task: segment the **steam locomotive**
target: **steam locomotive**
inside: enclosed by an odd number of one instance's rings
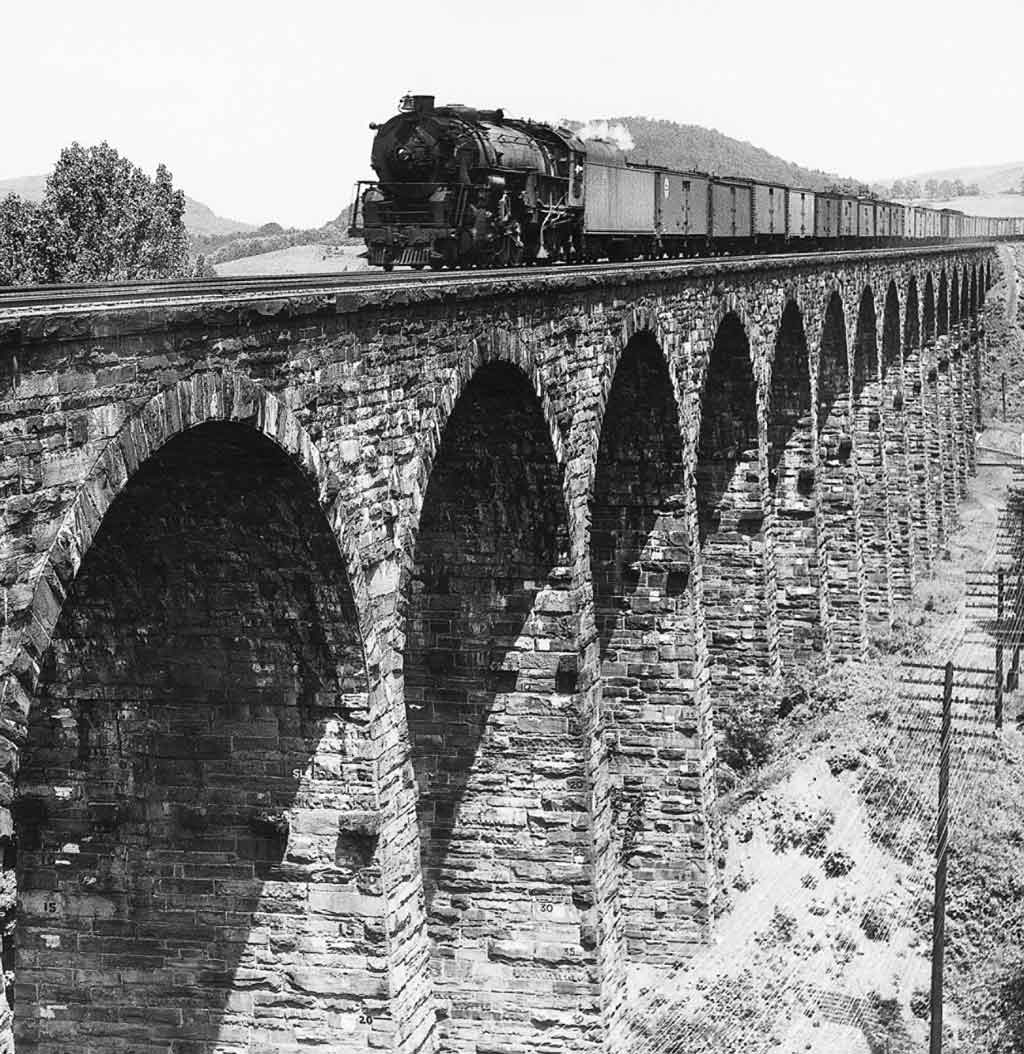
[[[828,248],[838,245],[857,247],[1008,237],[1024,235],[1024,219],[969,217],[950,209],[936,210],[755,180],[673,170],[659,165],[631,163],[617,144],[601,139],[582,140],[569,129],[507,117],[502,110],[477,110],[460,105],[436,106],[433,95],[409,95],[400,102],[399,113],[375,129],[370,162],[379,180],[357,184],[349,234],[365,238],[370,264],[390,270],[397,264],[422,267],[513,266],[541,260],[579,262]]]

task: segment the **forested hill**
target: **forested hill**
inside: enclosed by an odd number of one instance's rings
[[[860,185],[858,181],[791,163],[747,142],[729,137],[716,130],[698,126],[634,116],[609,118],[608,125],[624,124],[635,144],[629,155],[631,161],[663,164],[669,167],[777,181],[790,185],[819,189],[836,184],[853,187]],[[582,127],[582,122],[567,122],[574,128]]]

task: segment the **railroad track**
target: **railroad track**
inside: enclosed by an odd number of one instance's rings
[[[884,249],[838,250],[766,255],[725,256],[574,265],[559,264],[514,268],[446,271],[360,272],[319,273],[298,275],[154,281],[150,280],[106,284],[0,287],[0,318],[34,313],[34,309],[44,309],[47,315],[89,308],[104,309],[128,305],[135,307],[272,299],[284,296],[319,295],[355,290],[391,290],[411,285],[424,289],[449,289],[486,282],[499,284],[530,278],[556,277],[623,276],[669,271],[679,275],[713,273],[762,265],[793,266],[831,256],[871,259],[894,254],[902,255],[935,253],[936,245]],[[964,250],[991,247],[986,241],[963,244]]]

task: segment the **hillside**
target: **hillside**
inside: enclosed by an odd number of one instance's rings
[[[905,181],[909,179],[916,180],[922,185],[933,179],[940,183],[944,180],[954,181],[959,180],[967,184],[977,184],[982,194],[999,195],[1010,189],[1018,189],[1024,176],[1024,161],[1020,162],[1006,162],[996,165],[963,167],[929,171],[902,177]],[[884,180],[881,182],[890,183],[895,180]]]
[[[254,230],[256,225],[218,216],[206,205],[186,195],[185,226],[191,235],[221,235],[232,232],[245,232]],[[0,198],[12,193],[34,202],[42,199],[45,189],[46,176],[42,174],[0,179]]]
[[[748,142],[735,139],[714,129],[636,116],[610,118],[608,125],[624,125],[635,144],[629,154],[632,161],[643,162],[648,161],[678,168],[778,181],[791,185],[820,189],[837,182],[854,183],[858,181],[792,163]],[[576,130],[585,127],[581,121],[568,121],[568,125]]]
[[[1024,216],[1024,196],[1017,194],[983,194],[979,196],[965,196],[931,200],[922,198],[914,199],[900,199],[906,204],[919,205],[931,208],[950,208],[971,216],[998,217],[1015,217]]]

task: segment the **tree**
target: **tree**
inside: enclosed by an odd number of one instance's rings
[[[893,197],[898,199],[908,197],[907,189],[907,185],[903,179],[897,179],[893,184],[891,193]]]
[[[37,207],[21,201],[6,206],[7,242],[12,248],[7,273],[4,269],[6,258],[0,248],[0,280],[23,282],[94,282],[185,276],[188,272],[187,236],[183,220],[185,205],[183,192],[174,189],[170,173],[161,163],[153,180],[106,143],[87,148],[75,143],[63,150],[49,179],[42,202]]]
[[[40,209],[33,203],[22,199],[16,195],[10,194],[0,201],[0,285],[29,284],[43,281],[45,272],[43,247],[44,241]]]
[[[915,179],[908,179],[905,184],[906,188],[906,197],[912,199],[917,199],[922,196],[921,187],[919,181]]]
[[[924,185],[925,196],[930,200],[934,200],[937,196],[939,191],[939,184],[937,180],[931,177]]]
[[[953,181],[953,196],[958,197],[964,196],[966,188],[964,182],[958,178]]]
[[[969,196],[980,196],[981,192],[980,187],[976,182],[967,186],[965,192]]]
[[[945,178],[939,185],[939,197],[943,200],[948,200],[952,197],[953,191],[953,185],[951,181]]]

